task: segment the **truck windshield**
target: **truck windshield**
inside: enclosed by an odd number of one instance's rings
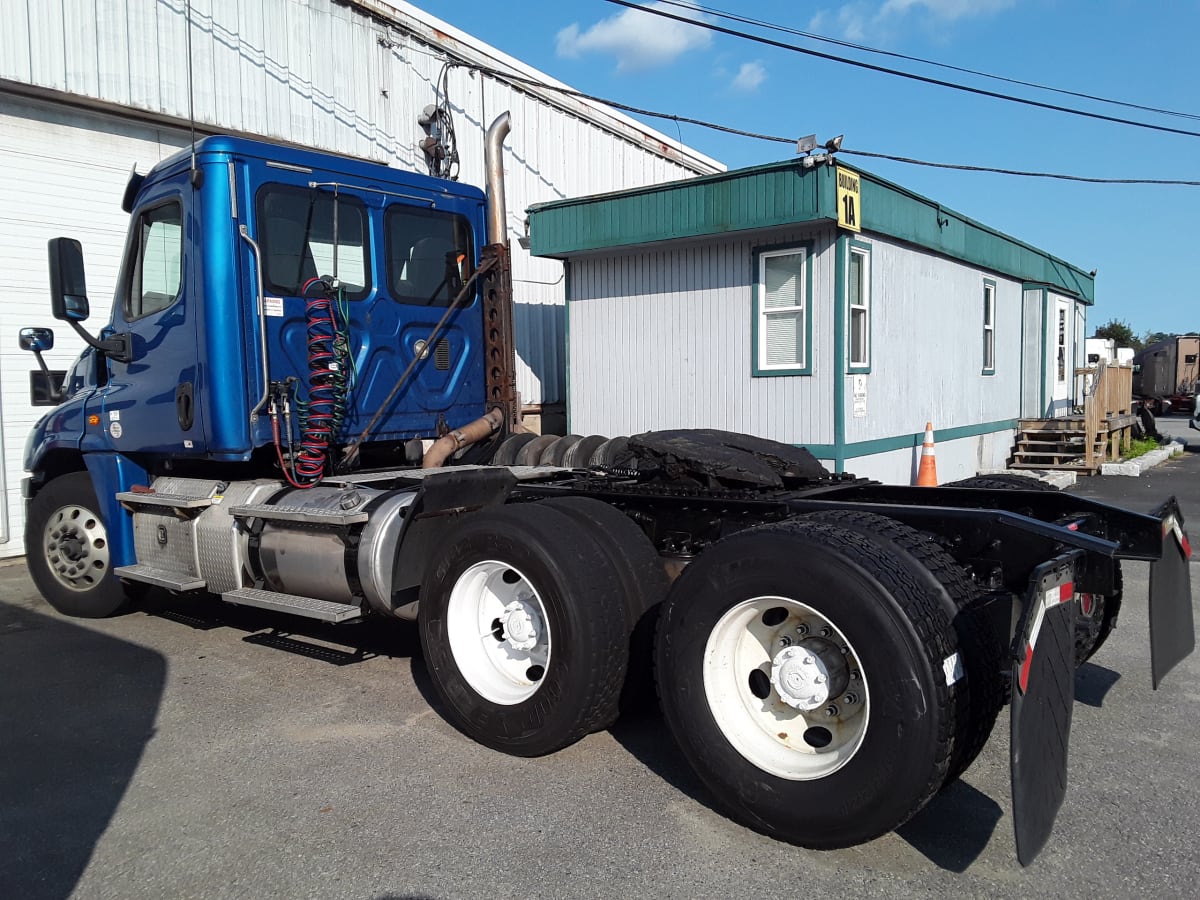
[[[370,287],[367,248],[364,240],[366,211],[361,201],[343,194],[337,197],[336,271],[335,273],[334,197],[333,192],[274,184],[265,186],[258,193],[258,208],[266,287],[283,295],[298,296],[305,282],[314,277],[337,275],[348,299],[360,299],[366,296]]]
[[[473,249],[470,225],[464,216],[416,207],[394,204],[389,208],[385,218],[388,287],[395,300],[408,304],[446,307],[453,301],[456,291],[452,290],[447,275],[447,254],[461,254],[464,258],[457,274],[464,281],[470,276],[473,262]]]

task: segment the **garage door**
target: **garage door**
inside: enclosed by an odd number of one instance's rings
[[[94,333],[108,317],[127,221],[119,205],[130,169],[135,163],[141,173],[187,143],[187,133],[133,123],[119,118],[0,93],[0,270],[3,274],[3,295],[0,299],[0,443],[3,449],[3,464],[0,468],[0,557],[22,554],[23,506],[20,498],[23,446],[29,430],[44,410],[29,406],[29,371],[36,365],[32,356],[18,350],[18,330],[25,326],[55,326],[56,347],[46,357],[50,368],[66,369],[84,345],[70,330],[50,317],[46,243],[52,237],[63,235],[79,239],[83,244],[92,312],[88,326]]]

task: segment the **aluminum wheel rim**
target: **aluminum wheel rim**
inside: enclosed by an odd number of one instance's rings
[[[489,560],[470,565],[458,578],[450,594],[447,610],[447,627],[450,649],[460,672],[470,687],[487,700],[500,705],[516,705],[529,699],[539,690],[550,662],[551,646],[549,620],[538,592],[520,571],[504,562]]]
[[[52,575],[61,586],[74,592],[86,592],[100,584],[110,569],[110,551],[103,522],[95,512],[78,505],[66,505],[52,512],[43,532],[43,556]]]
[[[792,781],[813,780],[829,776],[848,763],[859,750],[867,732],[870,715],[868,679],[855,649],[830,620],[805,603],[782,597],[757,597],[735,605],[717,622],[706,645],[703,660],[703,685],[708,706],[721,732],[737,752],[756,767],[778,777]],[[836,684],[828,677],[827,684],[841,689],[812,709],[797,709],[783,700],[780,680],[771,674],[812,655],[831,661],[834,650],[844,659],[845,667]],[[790,648],[804,648],[818,646],[819,654],[809,651],[787,658]],[[762,697],[764,678],[770,688]]]

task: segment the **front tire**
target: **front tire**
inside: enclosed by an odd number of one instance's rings
[[[897,557],[859,533],[827,524],[797,520],[749,529],[710,546],[675,582],[664,604],[656,653],[659,690],[666,720],[685,756],[730,816],[775,838],[818,849],[847,847],[873,839],[902,825],[942,786],[950,763],[955,713],[942,666],[956,650],[955,634],[944,612],[923,587],[909,557]]]
[[[40,593],[54,609],[65,615],[84,618],[104,618],[120,612],[129,601],[120,583],[112,573],[109,539],[89,475],[85,472],[74,472],[59,477],[46,484],[29,502],[25,532],[25,542],[30,573]]]
[[[567,514],[539,503],[481,511],[463,520],[431,562],[422,590],[418,618],[422,648],[431,677],[450,723],[477,742],[510,755],[532,757],[554,752],[615,721],[627,664],[630,627],[620,597],[622,588],[607,556],[588,531]]]

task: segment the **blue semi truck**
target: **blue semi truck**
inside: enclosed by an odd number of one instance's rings
[[[668,728],[723,812],[772,836],[816,849],[855,845],[898,827],[973,762],[1004,706],[1010,706],[1013,813],[1019,859],[1027,864],[1047,841],[1065,789],[1074,668],[1096,651],[1114,627],[1122,597],[1121,560],[1150,561],[1151,660],[1155,684],[1194,647],[1184,516],[1171,498],[1151,517],[1081,499],[1018,476],[987,476],[936,488],[896,487],[825,470],[804,448],[710,430],[655,431],[630,437],[526,435],[515,385],[512,292],[501,159],[507,114],[487,132],[487,190],[307,150],[227,137],[208,137],[130,181],[123,201],[132,221],[110,320],[93,335],[80,244],[64,237],[50,241],[51,312],[88,343],[68,373],[50,373],[40,355],[54,343],[50,328],[24,328],[20,344],[37,356],[32,399],[51,408],[30,434],[25,451],[26,545],[31,574],[48,603],[67,616],[113,616],[154,588],[338,623],[378,615],[414,620],[444,715],[466,735],[506,754],[546,755],[614,722],[625,704],[656,686]]]

